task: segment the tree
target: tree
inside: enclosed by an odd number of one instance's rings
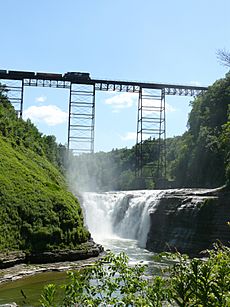
[[[213,85],[209,87],[207,92],[197,97],[192,103],[192,109],[189,115],[188,124],[188,131],[181,137],[177,147],[177,152],[176,159],[171,162],[172,170],[177,186],[198,187],[206,187],[208,188],[220,186],[226,183],[226,175],[229,176],[229,172],[225,169],[229,164],[228,147],[229,149],[229,133],[227,124],[228,120],[228,112],[230,97],[230,74],[228,73],[225,78],[216,81]]]
[[[217,57],[222,65],[228,67],[230,67],[230,52],[224,49],[219,49],[217,52]]]

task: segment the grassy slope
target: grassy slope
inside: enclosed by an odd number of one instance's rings
[[[11,145],[6,142],[0,136],[0,240],[0,249],[21,249],[38,250],[51,249],[59,247],[74,247],[79,243],[86,241],[88,237],[88,233],[83,224],[83,218],[81,209],[76,199],[66,188],[64,179],[58,170],[44,158],[40,157],[31,150],[23,148],[23,150],[13,149]]]
[[[36,128],[29,122],[25,122],[17,118],[13,109],[4,97],[0,95],[0,203],[0,251],[7,250],[23,250],[38,251],[51,250],[59,248],[75,248],[81,243],[88,240],[89,234],[83,224],[83,217],[81,208],[77,200],[67,189],[64,178],[56,167],[47,160],[46,156],[43,152],[44,148],[44,140]]]

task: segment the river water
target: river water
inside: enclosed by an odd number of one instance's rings
[[[83,201],[82,203],[86,224],[90,231],[95,242],[102,244],[106,250],[110,250],[116,253],[125,252],[129,257],[131,265],[140,261],[145,264],[148,264],[150,270],[156,273],[159,269],[159,263],[153,262],[153,254],[145,249],[145,246],[150,225],[149,211],[154,211],[160,198],[164,192],[155,190],[151,191],[127,191],[99,193],[84,193],[82,196]],[[0,287],[0,303],[15,302],[23,306],[39,306],[38,301],[41,290],[45,284],[53,282],[57,284],[61,284],[67,275],[62,272],[52,272],[48,273],[44,273],[31,277],[24,278],[7,284]],[[22,294],[21,289],[28,299],[26,304]]]

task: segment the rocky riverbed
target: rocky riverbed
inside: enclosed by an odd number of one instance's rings
[[[21,252],[14,252],[2,254],[0,256],[0,284],[36,274],[41,273],[53,271],[65,271],[82,267],[88,265],[96,260],[99,255],[103,253],[103,248],[101,245],[97,244],[92,241],[90,241],[85,244],[81,246],[82,248],[78,250],[65,250],[32,254],[28,254]]]

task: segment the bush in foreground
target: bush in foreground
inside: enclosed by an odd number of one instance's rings
[[[43,307],[68,306],[149,306],[157,307],[164,306],[219,306],[224,307],[230,306],[230,248],[222,246],[214,246],[213,250],[208,251],[208,257],[205,259],[195,259],[189,260],[187,256],[178,254],[174,255],[165,254],[161,257],[174,258],[177,260],[168,269],[168,273],[161,276],[154,276],[150,277],[146,272],[146,266],[138,264],[131,266],[128,265],[128,257],[123,253],[116,255],[110,253],[98,261],[92,266],[76,272],[72,272],[68,273],[69,280],[67,284],[63,285],[64,293],[61,303],[55,305],[55,298],[58,290],[54,284],[50,284],[44,288],[40,301]]]

